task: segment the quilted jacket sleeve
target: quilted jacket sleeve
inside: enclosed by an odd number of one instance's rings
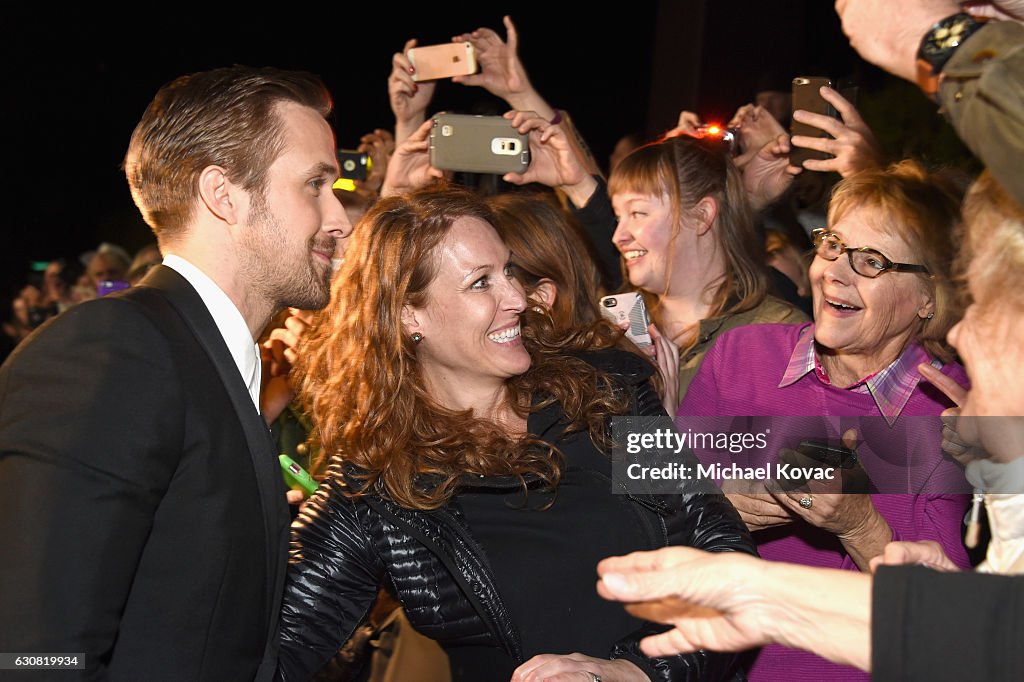
[[[365,505],[344,495],[338,476],[332,473],[306,505],[293,525],[289,568],[282,605],[280,648],[277,679],[284,681],[307,681],[327,663],[353,634],[371,608],[383,575],[383,568],[359,517],[367,511]]]
[[[685,545],[716,552],[735,551],[756,555],[755,545],[745,525],[734,508],[720,492],[708,491],[704,483],[699,490],[697,481],[683,483],[681,494],[666,501],[672,510],[664,516],[669,545]],[[661,658],[648,658],[640,651],[639,643],[644,637],[666,631],[668,627],[655,623],[646,623],[643,627],[617,642],[610,657],[629,660],[639,667],[652,679],[678,682],[696,680],[732,680],[737,656],[701,650],[695,653]],[[666,416],[660,401],[649,380],[645,379],[635,386],[633,410],[640,416]]]

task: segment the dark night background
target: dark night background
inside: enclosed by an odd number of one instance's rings
[[[30,261],[76,256],[103,241],[118,242],[133,252],[151,238],[136,210],[119,167],[133,127],[157,88],[180,74],[235,63],[305,69],[321,75],[336,98],[334,125],[340,147],[354,146],[362,134],[376,127],[393,128],[386,92],[391,56],[411,36],[424,45],[448,41],[452,35],[486,25],[503,33],[501,14],[510,12],[520,32],[520,54],[536,87],[553,106],[569,110],[602,164],[619,136],[635,130],[667,130],[683,107],[723,121],[748,100],[760,73],[770,68],[786,75],[856,76],[862,85],[861,109],[889,148],[908,142],[918,152],[942,161],[960,154],[933,108],[911,85],[896,82],[860,61],[842,34],[830,0],[741,0],[725,3],[697,0],[634,0],[602,13],[596,3],[554,2],[481,3],[471,7],[422,3],[413,9],[387,2],[368,5],[275,3],[266,15],[253,6],[238,6],[235,16],[170,4],[138,7],[139,15],[44,9],[0,10],[0,48],[5,66],[3,119],[5,168],[3,196],[0,301],[8,312],[10,295],[25,279]],[[482,90],[442,82],[430,110],[467,108],[490,95]]]

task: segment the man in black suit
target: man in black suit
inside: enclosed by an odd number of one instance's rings
[[[331,108],[330,96],[317,78],[301,73],[235,67],[185,76],[161,89],[134,131],[124,165],[134,199],[157,236],[165,260],[134,289],[71,308],[24,342],[0,371],[0,653],[78,654],[85,678],[128,680],[269,680],[274,672],[278,612],[286,559],[289,519],[280,467],[258,408],[260,365],[254,340],[280,307],[318,308],[327,304],[334,244],[352,229],[331,188],[338,174],[333,133],[325,120]]]

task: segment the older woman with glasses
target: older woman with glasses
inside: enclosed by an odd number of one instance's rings
[[[827,444],[853,446],[858,439],[856,466],[871,482],[860,494],[842,493],[836,482],[813,481],[797,487],[775,479],[722,485],[756,539],[762,558],[825,567],[864,571],[889,541],[930,539],[939,542],[957,565],[969,565],[959,532],[967,501],[958,464],[942,457],[940,412],[953,405],[937,387],[926,381],[918,367],[927,364],[964,385],[967,378],[944,339],[963,312],[949,274],[954,248],[952,236],[959,219],[958,197],[914,162],[906,161],[886,169],[864,172],[841,181],[835,188],[829,210],[828,228],[814,232],[815,255],[809,271],[814,313],[813,323],[764,325],[736,329],[722,335],[707,355],[677,414],[681,416],[776,416],[770,447],[751,456],[775,459],[779,447],[793,447],[808,436],[792,434],[794,424],[806,424],[811,416],[833,418]],[[864,673],[828,662],[812,654],[770,646],[760,651],[750,670],[750,679],[864,679]],[[879,417],[844,421],[839,417]],[[857,434],[846,432],[853,421]]]

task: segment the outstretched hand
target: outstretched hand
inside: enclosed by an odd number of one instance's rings
[[[605,599],[626,602],[628,611],[639,618],[672,625],[673,629],[661,634],[644,638],[640,647],[647,656],[665,656],[696,651],[704,648],[716,651],[741,651],[771,642],[765,600],[758,594],[764,563],[752,557],[733,552],[711,553],[692,548],[676,546],[605,559],[598,564],[597,592]]]

